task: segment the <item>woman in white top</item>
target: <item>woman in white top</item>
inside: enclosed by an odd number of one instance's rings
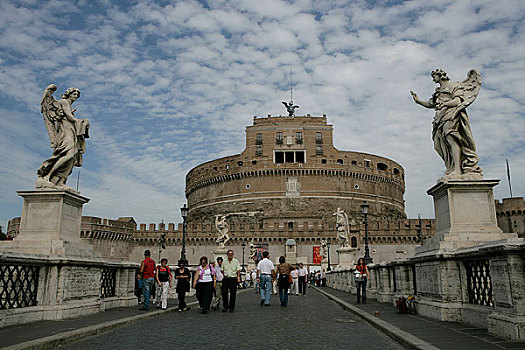
[[[212,300],[213,292],[216,286],[216,275],[215,271],[209,263],[208,265],[208,258],[204,256],[200,260],[200,264],[195,274],[193,286],[196,290],[197,298],[202,309],[201,314],[207,314]]]

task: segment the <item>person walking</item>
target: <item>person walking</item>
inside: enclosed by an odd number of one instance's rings
[[[217,310],[219,307],[220,303],[222,299],[222,285],[224,276],[221,270],[222,270],[223,258],[221,257],[217,257],[217,263],[214,267],[216,275],[216,277],[215,298],[213,300],[211,308],[213,310]]]
[[[299,285],[298,279],[299,275],[298,269],[293,266],[291,266],[290,271],[291,269],[290,274],[292,278],[292,286],[291,288],[292,294],[297,295],[299,295],[298,289]]]
[[[256,269],[255,269],[251,271],[251,276],[253,283],[254,281],[254,285],[255,293],[258,294],[259,292],[259,284],[257,278],[257,273]]]
[[[231,249],[227,251],[227,259],[223,263],[222,267],[222,271],[224,276],[222,286],[223,312],[234,312],[235,307],[237,286],[241,281],[240,275],[241,267],[239,261],[233,257],[235,253]]]
[[[367,266],[365,263],[363,258],[359,258],[356,266],[356,270],[359,274],[356,273],[357,295],[357,304],[361,303],[361,295],[363,304],[366,304],[366,298],[367,300],[366,291],[367,279],[369,275],[369,271]]]
[[[326,273],[325,269],[322,269],[320,277],[321,277],[321,287],[326,287]]]
[[[143,306],[139,310],[143,311],[147,311],[149,309],[150,299],[150,294],[151,286],[154,285],[154,278],[155,268],[156,264],[154,260],[150,258],[150,250],[145,250],[144,255],[145,259],[141,262],[140,273],[142,277],[142,292],[144,299]]]
[[[172,286],[172,274],[168,266],[167,267],[168,259],[163,257],[161,260],[161,265],[157,267],[156,274],[156,280],[160,289],[160,303],[163,310],[167,309],[168,294],[169,290]]]
[[[288,301],[288,290],[290,286],[290,281],[289,283],[290,275],[290,264],[286,262],[285,257],[281,256],[279,259],[279,264],[277,268],[278,280],[279,295],[282,308],[283,307],[287,307]]]
[[[299,294],[302,294],[304,297],[306,294],[307,283],[308,277],[308,271],[307,269],[301,261],[298,271],[299,289]]]
[[[214,289],[216,285],[216,280],[215,271],[209,263],[208,265],[208,258],[204,256],[200,258],[200,264],[196,272],[193,286],[200,295],[200,300],[202,311],[201,309],[201,314],[207,314],[211,303]]]
[[[178,309],[179,312],[184,311],[188,309],[186,305],[185,299],[186,293],[190,291],[190,283],[191,275],[189,269],[185,267],[185,261],[180,259],[178,263],[179,267],[175,271],[175,278],[177,282],[176,290],[179,302]]]
[[[263,259],[258,263],[257,270],[257,278],[259,282],[260,294],[261,298],[260,305],[270,306],[270,301],[272,290],[272,281],[275,276],[275,269],[274,265],[272,261],[268,259],[269,255],[269,251],[263,251]]]

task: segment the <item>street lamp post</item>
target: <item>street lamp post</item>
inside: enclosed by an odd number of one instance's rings
[[[328,264],[327,271],[331,271],[330,260],[330,246],[331,244],[329,240],[328,239],[326,245],[327,243],[328,253]]]
[[[246,243],[243,242],[241,245],[242,247],[242,272],[246,272],[244,265],[245,265],[245,251]]]
[[[370,256],[369,252],[368,239],[368,221],[367,217],[369,208],[369,206],[366,201],[361,205],[362,212],[364,216],[365,234],[365,250],[364,261],[367,265],[373,262],[373,260]]]
[[[182,242],[181,257],[179,263],[184,263],[184,266],[188,266],[188,262],[186,256],[185,242],[186,238],[186,232],[187,226],[186,219],[188,215],[189,210],[186,205],[185,203],[184,206],[179,210],[181,210],[181,214],[183,221],[183,235]]]
[[[419,222],[417,226],[417,231],[418,243],[422,244],[422,225],[421,216],[419,212],[418,215]]]

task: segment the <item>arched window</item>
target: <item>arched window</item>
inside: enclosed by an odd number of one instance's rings
[[[354,236],[352,236],[351,239],[351,246],[352,248],[356,248],[357,246],[357,238]]]

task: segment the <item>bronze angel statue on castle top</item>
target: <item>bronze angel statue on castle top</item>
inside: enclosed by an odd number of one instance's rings
[[[72,104],[80,97],[80,91],[76,88],[72,87],[67,89],[58,101],[53,97],[53,93],[57,90],[57,85],[51,84],[44,90],[41,101],[41,110],[48,133],[53,154],[49,158],[44,161],[37,171],[38,178],[35,187],[38,189],[47,189],[52,188],[66,190],[71,190],[66,184],[67,178],[71,173],[74,166],[82,166],[82,154],[85,153],[86,146],[85,139],[89,137],[89,121],[86,119],[77,119],[74,114],[76,110],[72,108]]]
[[[466,109],[476,98],[481,88],[481,76],[479,72],[473,69],[468,72],[467,79],[462,82],[452,82],[443,69],[435,69],[431,74],[434,82],[439,84],[431,98],[427,101],[421,101],[414,92],[410,91],[415,103],[427,108],[435,110],[432,135],[435,149],[444,161],[446,168],[445,178],[481,177],[482,170],[479,166],[475,143]]]

